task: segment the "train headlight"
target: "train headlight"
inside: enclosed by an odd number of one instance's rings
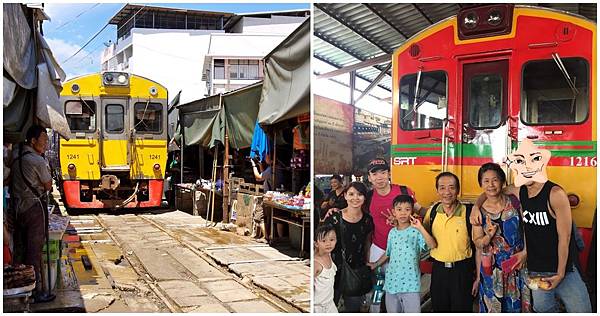
[[[104,73],[103,74],[103,85],[106,86],[128,86],[129,84],[129,75],[128,73],[120,72],[106,72]]]
[[[494,9],[490,11],[488,15],[487,22],[490,25],[495,26],[499,25],[502,21],[502,13],[498,10]]]
[[[125,75],[121,74],[117,77],[117,82],[120,84],[125,84],[127,81],[127,77]]]
[[[569,192],[568,197],[569,203],[572,208],[574,208],[578,206],[580,202],[580,199],[576,194],[570,193]]]
[[[464,27],[468,29],[474,29],[477,25],[479,21],[479,18],[476,12],[469,12],[464,18],[463,23]]]
[[[154,166],[154,170],[158,171],[159,169],[160,171],[160,165],[159,164],[155,164]]]
[[[72,163],[68,165],[68,170],[70,171],[74,171],[76,167],[73,163]]]
[[[490,4],[488,5],[475,5],[466,7],[457,13],[457,19],[458,35],[460,40],[467,40],[476,38],[489,37],[510,34],[512,27],[514,4]]]

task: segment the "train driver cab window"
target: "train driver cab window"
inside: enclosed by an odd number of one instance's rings
[[[114,104],[110,104],[106,106],[106,113],[105,117],[106,121],[106,129],[108,133],[120,133],[124,131],[124,109],[122,105]]]
[[[441,129],[443,125],[443,121],[446,117],[447,113],[447,74],[443,71],[434,71],[407,75],[401,78],[400,85],[400,125],[403,130]],[[415,94],[419,96],[416,99]]]
[[[534,61],[524,64],[523,71],[521,101],[521,120],[525,123],[531,125],[576,124],[584,122],[587,118],[589,110],[589,65],[583,58],[563,58],[554,54],[554,59]]]
[[[72,101],[67,101],[65,104],[65,113],[67,121],[71,131],[76,132],[94,132],[96,129],[96,102],[89,100],[74,100]]]
[[[162,132],[162,110],[163,106],[158,103],[152,103],[140,102],[135,104],[134,108],[135,114],[134,125],[136,131],[141,132],[159,133]]]
[[[469,124],[474,128],[493,128],[500,125],[502,112],[502,93],[503,85],[501,76],[497,74],[485,74],[472,77],[469,83]]]

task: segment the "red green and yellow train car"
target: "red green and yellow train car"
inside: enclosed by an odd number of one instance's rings
[[[435,190],[435,176],[444,170],[455,173],[461,181],[460,199],[472,203],[481,192],[477,179],[478,168],[484,163],[492,161],[498,163],[525,138],[532,139],[539,147],[548,149],[553,154],[547,169],[549,179],[561,185],[569,195],[573,218],[586,243],[586,248],[581,255],[583,266],[587,263],[596,211],[596,142],[597,138],[596,105],[596,24],[582,17],[549,9],[508,4],[501,4],[465,8],[457,14],[426,29],[405,42],[393,55],[393,109],[391,157],[392,161],[392,182],[408,185],[417,192],[419,201],[426,207],[438,199]]]

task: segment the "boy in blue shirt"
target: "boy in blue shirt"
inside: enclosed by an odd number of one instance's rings
[[[414,201],[409,195],[398,195],[393,202],[393,213],[395,220],[395,227],[389,231],[386,252],[377,262],[367,264],[373,269],[382,265],[389,259],[389,264],[386,270],[384,288],[386,295],[385,305],[388,313],[415,313],[420,312],[420,274],[419,263],[421,251],[437,247],[436,241],[425,229],[419,219],[413,216]]]

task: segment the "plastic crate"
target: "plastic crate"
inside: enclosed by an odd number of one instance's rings
[[[50,240],[49,242],[50,254],[50,260],[53,261],[58,260],[60,257],[60,253],[61,241],[59,240]],[[47,247],[45,242],[43,247],[42,254],[42,258],[45,263],[47,260]]]

